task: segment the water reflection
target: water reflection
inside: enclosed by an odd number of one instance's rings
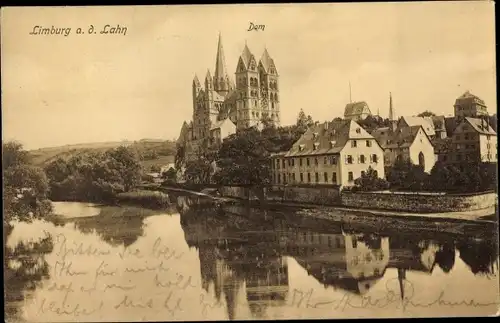
[[[234,318],[234,299],[241,286],[245,286],[248,305],[254,318],[264,318],[267,306],[283,306],[290,291],[287,260],[291,257],[324,287],[360,295],[364,295],[383,278],[388,269],[396,270],[399,284],[399,298],[404,299],[410,284],[406,283],[408,272],[432,276],[437,265],[445,275],[452,271],[458,254],[460,258],[471,270],[473,274],[485,274],[496,277],[498,270],[498,251],[494,236],[489,240],[472,240],[460,235],[451,240],[449,235],[435,235],[431,240],[426,234],[423,239],[417,232],[404,232],[390,236],[373,233],[345,232],[340,224],[323,225],[299,219],[282,218],[274,212],[274,219],[269,220],[269,212],[262,210],[253,210],[240,206],[226,206],[222,216],[219,208],[201,210],[189,207],[180,208],[181,220],[187,243],[199,250],[201,276],[207,292],[210,284],[214,285],[217,299],[223,292],[227,299],[228,317]],[[187,206],[184,198],[179,202]],[[411,295],[414,288],[411,283]]]
[[[292,209],[252,209],[239,205],[215,205],[206,199],[180,196],[175,209],[161,212],[129,207],[99,207],[94,216],[80,216],[87,211],[75,211],[79,218],[68,214],[55,225],[47,223],[15,225],[15,232],[7,231],[9,248],[4,263],[6,286],[6,314],[11,318],[18,316],[33,321],[195,320],[308,318],[372,316],[376,317],[492,314],[497,307],[473,308],[465,306],[400,308],[407,298],[418,304],[432,302],[443,289],[458,302],[466,297],[479,302],[498,300],[498,250],[495,238],[476,240],[463,235],[429,234],[413,230],[400,230],[396,233],[381,233],[377,230],[348,228],[345,224],[297,216]],[[91,295],[71,294],[67,312],[76,304],[87,309],[98,308],[99,303],[108,306],[100,312],[84,317],[57,315],[49,311],[40,314],[39,308],[45,301],[66,302],[51,286],[80,282],[86,288],[92,286],[93,272],[101,264],[106,264],[105,271],[117,270],[117,275],[101,276],[98,286],[114,286]],[[60,247],[53,238],[65,234],[68,247],[86,246],[81,253],[67,258],[73,272],[89,271],[92,275],[78,278],[57,274],[54,269],[61,260]],[[334,307],[335,300],[362,301],[383,297],[388,305],[365,307]],[[172,294],[167,287],[182,277],[189,277],[190,287]],[[86,254],[88,245],[108,253],[99,256]],[[27,239],[44,230],[51,234],[31,243]],[[125,253],[126,248],[143,252],[140,259]],[[117,288],[116,284],[134,285],[130,292]],[[165,254],[177,253],[178,257],[159,258],[158,252]],[[176,299],[182,310],[172,312]],[[396,296],[387,301],[388,289]],[[165,268],[156,271],[144,268]],[[130,304],[126,309],[119,304]]]

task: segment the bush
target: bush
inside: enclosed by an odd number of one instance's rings
[[[130,204],[134,204],[153,209],[165,208],[171,205],[171,203],[168,194],[157,191],[145,190],[139,190],[135,191],[120,193],[116,195],[116,200],[120,203]]]
[[[366,173],[362,174],[362,176],[358,178],[354,181],[355,185],[351,190],[354,191],[376,191],[385,190],[389,188],[389,184],[384,178],[379,178],[376,171],[370,166]]]

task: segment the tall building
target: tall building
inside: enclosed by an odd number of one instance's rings
[[[454,106],[455,117],[460,118],[466,117],[479,118],[488,115],[487,108],[484,101],[475,95],[471,94],[468,90],[463,95],[456,99]]]
[[[189,152],[197,151],[204,143],[219,142],[225,138],[220,138],[221,133],[227,136],[241,129],[259,125],[264,122],[278,126],[280,122],[279,76],[276,66],[266,48],[258,62],[246,44],[238,60],[235,75],[235,83],[229,76],[225,61],[225,58],[221,35],[219,34],[214,75],[207,69],[203,84],[195,74],[192,84],[193,115],[191,123],[184,123],[178,143],[185,146]],[[219,138],[212,138],[216,133]]]

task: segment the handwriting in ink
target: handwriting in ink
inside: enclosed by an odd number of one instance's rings
[[[142,300],[142,298],[134,302],[133,300],[129,298],[129,295],[125,295],[121,302],[114,306],[115,310],[121,307],[130,308],[148,308],[152,309],[153,307],[153,299],[150,298],[145,301]]]
[[[62,275],[69,276],[79,276],[88,274],[88,272],[84,271],[73,271],[72,268],[72,262],[60,261],[56,261],[54,267],[54,272],[55,276],[64,276]]]
[[[90,309],[86,308],[82,308],[78,303],[71,306],[67,304],[67,293],[62,302],[59,306],[54,300],[47,305],[47,298],[43,298],[40,304],[39,308],[38,313],[42,313],[51,312],[56,314],[60,316],[63,315],[72,315],[76,317],[79,316],[88,316],[93,314],[101,310],[104,305],[104,301],[101,301],[99,306]]]
[[[128,286],[115,284],[106,284],[104,290],[104,292],[108,290],[109,289],[119,289],[125,291],[131,290],[136,288],[136,285],[132,285]]]
[[[162,260],[158,265],[150,267],[146,265],[142,267],[137,267],[133,268],[127,267],[125,268],[125,272],[137,273],[142,272],[149,271],[153,271],[166,272],[170,270],[170,268],[165,268],[163,264],[164,264]]]
[[[172,258],[177,259],[175,260],[180,259],[183,255],[183,253],[179,254],[176,254],[176,251],[171,249],[166,246],[162,246],[161,243],[162,242],[160,237],[158,237],[155,241],[152,251],[153,256],[157,258],[163,257],[166,261]]]
[[[183,274],[176,273],[177,277],[176,281],[171,281],[163,282],[159,279],[158,274],[155,275],[154,280],[155,284],[157,287],[168,288],[175,287],[179,289],[184,290],[188,287],[196,287],[192,282],[192,276],[188,276],[186,280]]]
[[[180,305],[182,299],[177,297],[177,300],[175,301],[173,306],[171,305],[171,301],[174,295],[172,290],[171,290],[165,299],[163,305],[165,309],[170,312],[171,315],[175,315],[175,312],[178,311],[182,311],[182,309]]]
[[[219,308],[224,307],[224,304],[222,302],[218,301],[212,303],[205,301],[205,296],[204,294],[200,294],[200,304],[202,307],[202,314],[205,318],[209,309]]]
[[[78,243],[74,242],[74,247],[69,247],[67,244],[67,238],[62,234],[57,235],[57,240],[60,244],[59,250],[56,254],[57,256],[62,258],[63,261],[67,259],[65,258],[70,255],[71,256],[83,255],[84,256],[93,256],[108,255],[111,253],[110,250],[103,250],[93,247],[92,245],[84,246],[84,243]]]

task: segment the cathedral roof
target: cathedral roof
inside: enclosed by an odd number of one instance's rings
[[[215,75],[214,75],[217,80],[224,79],[227,77],[227,72],[225,62],[225,58],[222,43],[221,36],[220,32],[219,35],[218,46],[216,60]]]
[[[205,79],[206,80],[212,81],[212,77],[209,69],[207,69],[207,73]]]
[[[267,72],[271,66],[272,65],[274,65],[274,61],[273,60],[270,56],[267,50],[267,48],[265,49],[260,61],[261,61],[262,65],[263,66],[265,71]]]
[[[199,86],[200,86],[200,82],[196,74],[195,75],[193,80],[193,84]]]

